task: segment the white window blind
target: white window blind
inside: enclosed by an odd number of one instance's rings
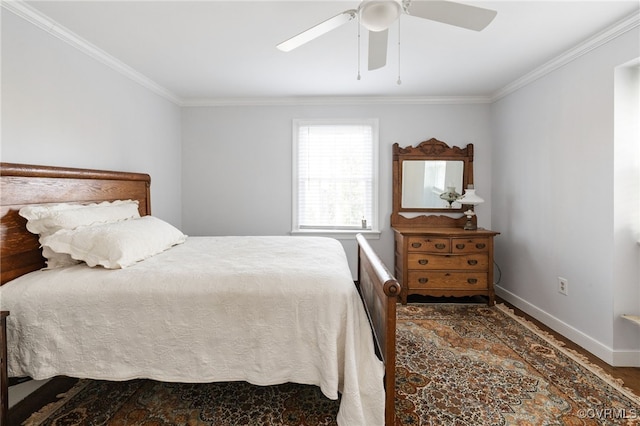
[[[294,121],[294,225],[294,231],[313,230],[371,230],[377,228],[377,120],[361,120],[357,122],[322,122]]]

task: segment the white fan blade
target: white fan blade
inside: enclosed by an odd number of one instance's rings
[[[369,31],[368,52],[368,69],[373,70],[384,67],[386,65],[387,55],[388,33],[388,29],[381,31]]]
[[[356,17],[357,11],[353,9],[343,12],[316,25],[277,45],[277,48],[284,52],[288,52],[332,30],[337,28],[350,21]]]
[[[407,7],[407,12],[409,15],[436,21],[468,29],[479,31],[483,30],[494,18],[497,14],[496,11],[454,2],[434,0],[421,1],[419,0],[412,0]]]

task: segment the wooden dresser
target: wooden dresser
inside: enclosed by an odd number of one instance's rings
[[[487,296],[489,305],[495,304],[495,294],[493,284],[493,256],[494,238],[499,232],[478,228],[474,207],[480,200],[459,197],[472,189],[476,196],[473,177],[474,145],[469,143],[463,148],[449,145],[432,137],[414,146],[400,147],[398,143],[393,144],[393,207],[390,223],[395,235],[395,276],[401,286],[401,302],[406,305],[408,296],[413,294],[438,297],[451,296]],[[452,198],[442,196],[455,192]],[[463,201],[472,201],[469,205]]]
[[[465,296],[480,295],[487,296],[489,305],[496,303],[493,282],[493,239],[499,232],[481,229],[471,231],[456,227],[405,227],[397,226],[393,228],[395,236],[395,275],[402,287],[401,302],[406,305],[408,295],[415,294],[430,296]]]

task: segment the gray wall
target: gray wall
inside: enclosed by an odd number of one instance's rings
[[[153,93],[108,67],[6,10],[2,10],[2,104],[1,159],[5,162],[142,172],[152,175],[152,213],[178,226],[181,225],[180,107]]]
[[[292,120],[296,118],[379,118],[380,220],[382,233],[380,240],[370,241],[388,267],[393,266],[393,238],[389,225],[392,201],[391,147],[396,141],[402,146],[413,145],[434,137],[450,144],[462,147],[473,142],[475,149],[474,177],[477,192],[487,201],[476,209],[480,226],[491,228],[491,161],[490,104],[454,105],[371,105],[362,105],[263,106],[195,107],[183,108],[182,134],[183,184],[183,229],[189,235],[287,235],[291,229],[292,201],[291,174],[292,142]],[[342,240],[354,275],[356,266],[356,246],[354,240]]]
[[[501,295],[578,343],[611,363],[640,364],[640,341],[637,326],[619,318],[622,313],[640,313],[640,281],[638,273],[638,191],[638,136],[623,141],[614,130],[615,68],[640,56],[638,27],[634,30],[590,52],[493,104],[493,169],[492,178],[493,200],[492,223],[504,233],[497,240],[496,259],[502,267]],[[614,181],[614,152],[622,145],[635,146],[635,178]],[[637,204],[624,214],[625,227],[635,210],[635,229],[616,228],[614,217],[621,206],[614,201],[615,185],[630,197],[635,197]],[[566,297],[557,292],[558,276],[569,280],[569,293]],[[615,243],[621,230],[629,237],[623,245]]]

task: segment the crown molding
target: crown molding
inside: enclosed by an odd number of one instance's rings
[[[180,105],[184,107],[207,107],[230,106],[309,106],[317,105],[319,106],[348,105],[415,105],[458,104],[482,104],[491,103],[491,98],[487,96],[452,96],[394,97],[382,96],[378,97],[368,96],[340,97],[308,96],[310,97],[274,97],[252,98],[199,98],[185,99]]]
[[[155,93],[181,107],[250,106],[288,106],[311,105],[380,105],[387,104],[392,105],[411,104],[415,105],[458,104],[482,104],[491,102],[491,98],[487,96],[442,96],[404,97],[367,96],[339,97],[312,96],[306,97],[273,97],[251,98],[200,98],[182,99],[170,91],[86,40],[29,5],[23,0],[1,0],[2,7],[91,57],[99,61]]]
[[[73,47],[108,66],[117,72],[125,76],[162,97],[178,105],[183,101],[170,91],[114,57],[53,20],[32,7],[22,0],[2,0],[1,5],[5,10],[9,11],[68,44]]]
[[[183,99],[172,92],[56,22],[29,5],[23,0],[0,0],[2,7],[104,64],[160,96],[181,107],[253,106],[348,105],[430,105],[453,104],[489,104],[495,102],[591,51],[603,45],[640,25],[640,12],[635,12],[561,55],[537,68],[488,96],[417,96],[397,97],[377,96],[329,97],[321,96],[295,97],[229,98],[191,98]]]
[[[605,44],[640,25],[640,12],[635,12],[606,29],[589,38],[575,47],[528,73],[494,93],[491,97],[491,102],[494,102],[514,92],[540,78],[558,69],[576,59]]]

